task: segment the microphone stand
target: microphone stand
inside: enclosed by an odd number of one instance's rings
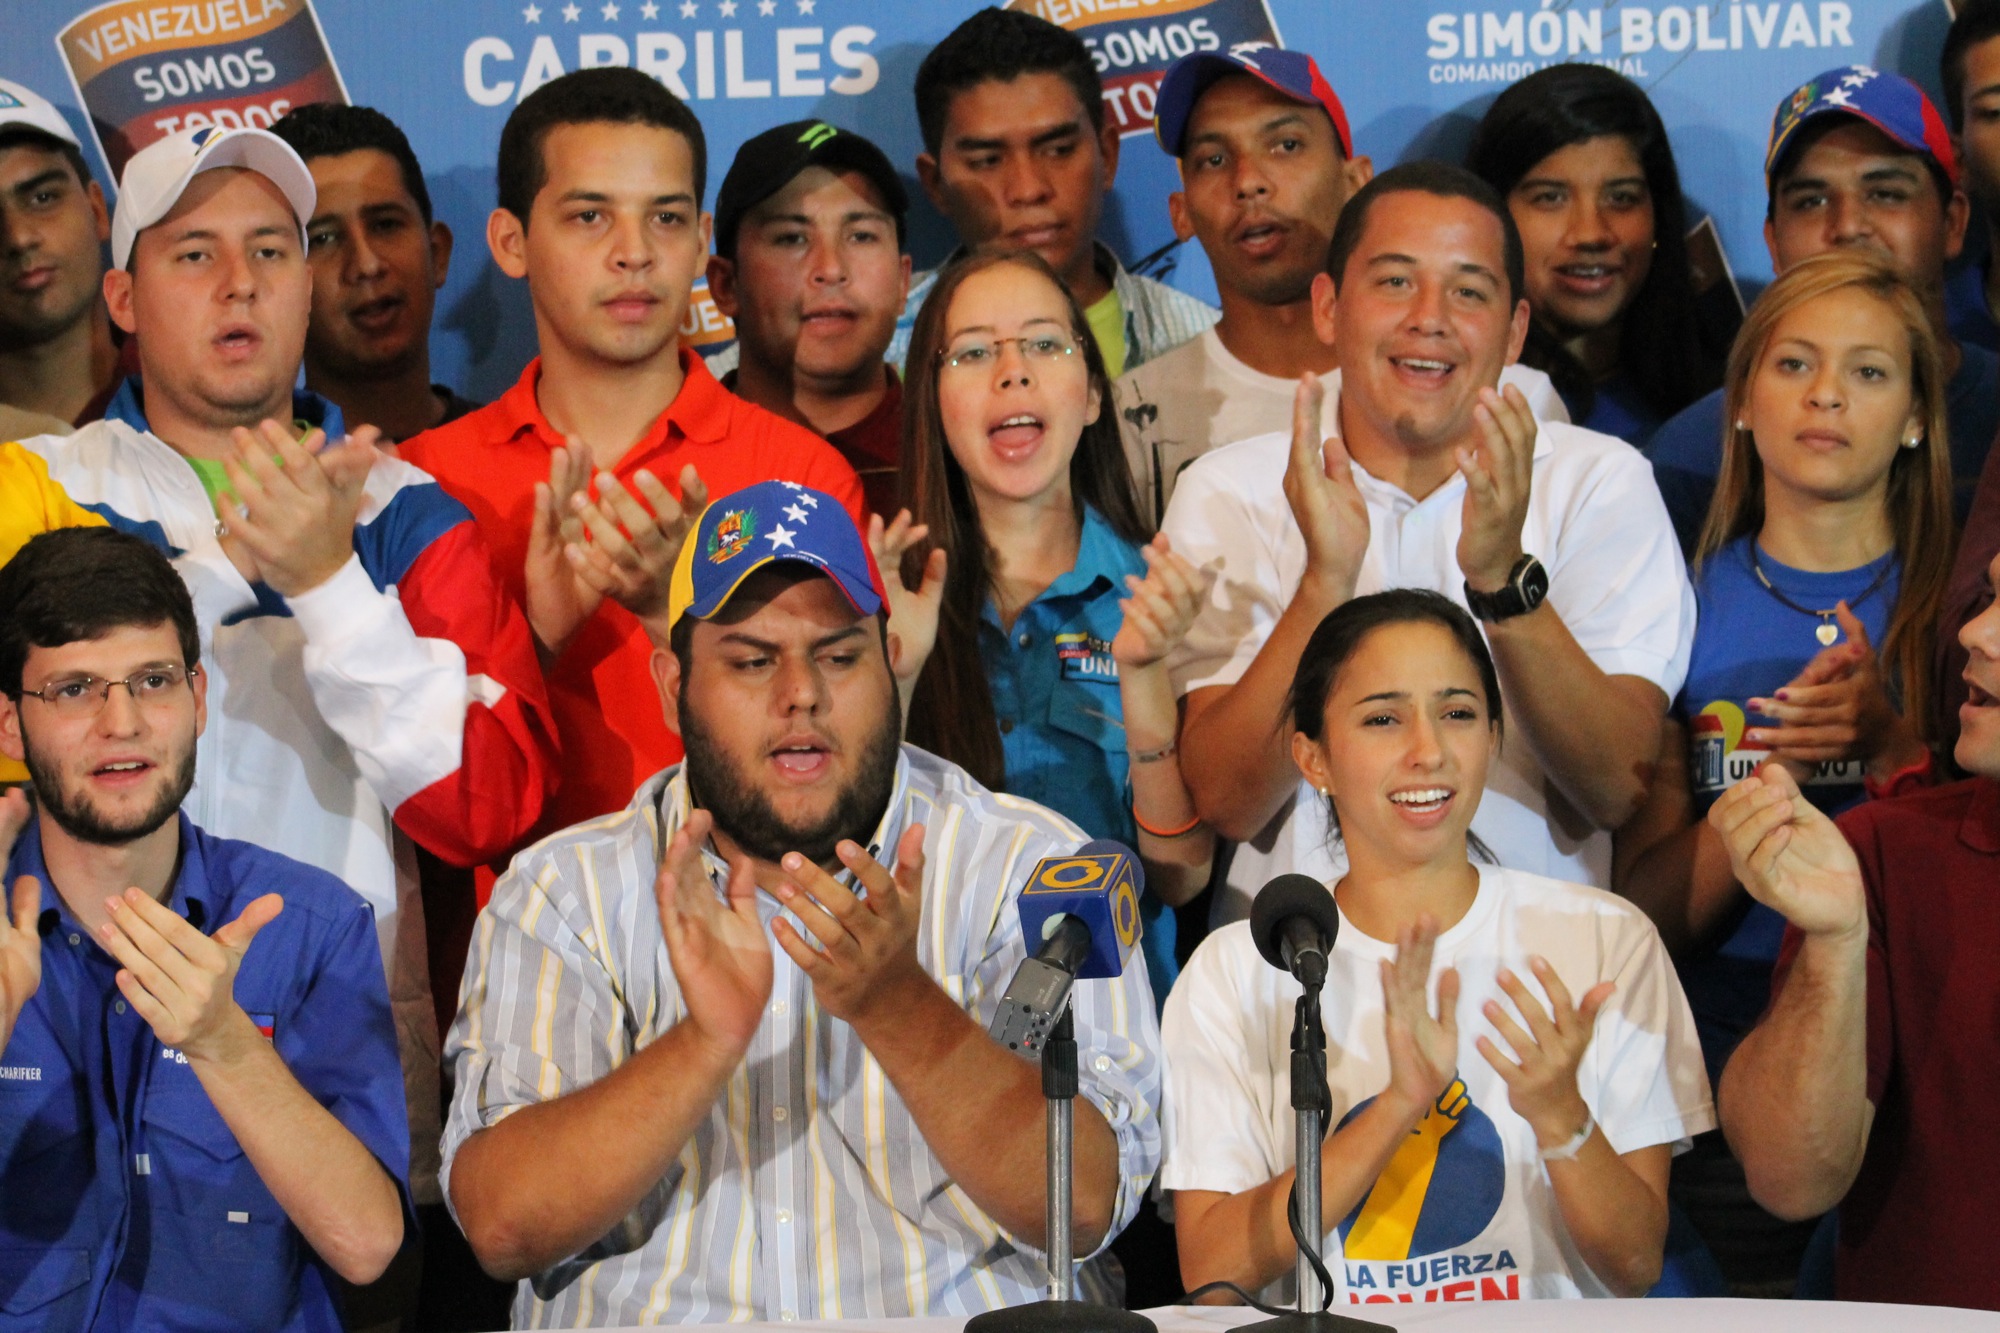
[[[1073,1102],[1079,1089],[1078,1052],[1070,1007],[1066,1002],[1041,1051],[1041,1083],[1047,1106],[1047,1178],[1046,1249],[1049,1278],[1048,1297],[1042,1301],[981,1314],[966,1322],[965,1333],[1157,1333],[1152,1321],[1136,1313],[1074,1299],[1074,1271],[1072,1230]]]
[[[1298,1312],[1248,1325],[1243,1333],[1394,1333],[1381,1324],[1324,1311],[1316,1268],[1323,1231],[1321,1224],[1322,1196],[1320,1162],[1327,1118],[1330,1113],[1330,1094],[1322,1074],[1326,1041],[1321,1019],[1319,985],[1307,985],[1297,1003],[1291,1041],[1291,1104],[1295,1112],[1295,1179],[1292,1193],[1295,1237],[1299,1244],[1295,1283],[1298,1295]]]

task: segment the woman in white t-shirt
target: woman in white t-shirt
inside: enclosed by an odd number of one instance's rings
[[[1304,777],[1327,796],[1350,868],[1332,889],[1342,920],[1323,996],[1333,1128],[1322,1151],[1324,1253],[1341,1298],[1357,1303],[1644,1294],[1662,1272],[1670,1154],[1716,1123],[1689,1009],[1653,926],[1632,905],[1596,889],[1471,862],[1468,829],[1501,737],[1499,681],[1479,629],[1461,608],[1433,592],[1403,589],[1357,598],[1325,618],[1305,649],[1293,687],[1293,755]],[[1245,922],[1218,930],[1196,952],[1165,1007],[1166,1101],[1162,1187],[1173,1192],[1182,1274],[1188,1288],[1223,1279],[1250,1291],[1274,1287],[1297,1263],[1287,1219],[1294,1141],[1288,1046],[1298,983],[1261,960]]]

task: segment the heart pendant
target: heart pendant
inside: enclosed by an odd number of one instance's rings
[[[1839,632],[1837,626],[1831,622],[1822,622],[1815,628],[1815,636],[1822,645],[1830,646],[1835,642]]]

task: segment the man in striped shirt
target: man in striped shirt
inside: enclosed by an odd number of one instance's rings
[[[712,503],[681,550],[670,604],[671,648],[654,654],[656,684],[687,759],[645,782],[625,810],[558,833],[517,858],[482,916],[449,1049],[458,1083],[444,1142],[448,1198],[485,1268],[519,1280],[515,1327],[967,1314],[1037,1298],[1044,1276],[1044,1129],[1038,1071],[984,1034],[1025,949],[1014,898],[1037,860],[1080,845],[1082,832],[1045,808],[984,790],[957,766],[900,743],[880,577],[851,520],[831,495],[772,481]],[[1076,1109],[1074,1197],[1078,1252],[1099,1250],[1132,1216],[1159,1159],[1157,1031],[1142,963],[1121,977],[1074,988],[1082,1093]]]

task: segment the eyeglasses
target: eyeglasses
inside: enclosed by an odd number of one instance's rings
[[[1077,353],[1076,343],[1061,335],[1053,333],[1039,333],[960,346],[942,357],[944,367],[955,370],[989,370],[998,363],[1002,348],[1010,344],[1017,346],[1026,360],[1043,365],[1051,365],[1063,362]]]
[[[63,715],[79,717],[96,714],[106,705],[112,686],[123,685],[136,703],[143,704],[158,702],[200,674],[200,668],[170,665],[147,668],[121,680],[108,680],[86,675],[60,678],[33,690],[23,689],[19,697],[37,697]]]

